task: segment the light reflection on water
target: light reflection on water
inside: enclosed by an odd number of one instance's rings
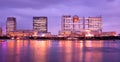
[[[120,54],[120,41],[114,41],[110,40],[104,41],[93,40],[89,41],[76,40],[72,41],[66,40],[57,41],[59,40],[1,40],[0,43],[0,62],[120,62],[120,58],[119,60]]]

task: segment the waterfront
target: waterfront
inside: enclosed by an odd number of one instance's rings
[[[58,40],[60,41],[56,40],[0,40],[0,62],[120,62],[120,58],[119,60],[120,54],[120,40],[114,40],[116,41],[110,40],[86,40],[88,41],[76,40],[72,41],[68,40]]]

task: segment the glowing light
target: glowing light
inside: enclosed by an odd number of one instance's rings
[[[18,40],[21,38],[19,37],[15,38]]]
[[[87,36],[85,37],[93,37],[94,35],[89,33],[85,35]]]
[[[14,40],[14,37],[10,38],[13,40]]]
[[[40,35],[43,37],[45,37],[45,34]]]
[[[86,35],[84,36],[89,37],[93,37],[95,35],[91,34],[90,30],[86,30]]]
[[[37,32],[34,32],[34,36],[37,36]]]

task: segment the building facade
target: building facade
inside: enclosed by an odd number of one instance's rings
[[[112,31],[110,32],[102,32],[102,36],[116,36],[118,34],[116,32]]]
[[[48,21],[47,23],[47,17],[33,17],[33,30],[38,32],[39,33],[47,33],[48,30],[47,25]]]
[[[2,36],[2,27],[0,27],[0,36]]]
[[[79,34],[79,37],[81,34],[81,36],[87,33],[91,34],[89,33],[91,33],[98,36],[101,32],[102,34],[102,17],[87,17],[89,18],[81,17],[76,16],[78,15],[73,16],[67,15],[66,15],[62,16],[62,18],[61,29],[60,34],[64,34],[68,36],[69,35],[75,34]]]
[[[14,17],[8,17],[6,23],[6,34],[9,32],[17,30],[16,29],[16,18]]]
[[[35,32],[32,30],[15,30],[17,31],[12,31],[8,33],[10,37],[11,36],[14,37],[15,36],[19,37],[23,37],[27,36],[28,37],[33,36]]]

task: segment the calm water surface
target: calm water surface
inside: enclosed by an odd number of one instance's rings
[[[110,40],[104,41],[105,40],[101,41],[94,41],[96,40],[86,41],[79,40],[71,41],[66,40],[61,41],[55,40],[0,40],[0,62],[120,62],[120,41],[118,40],[114,41]]]

